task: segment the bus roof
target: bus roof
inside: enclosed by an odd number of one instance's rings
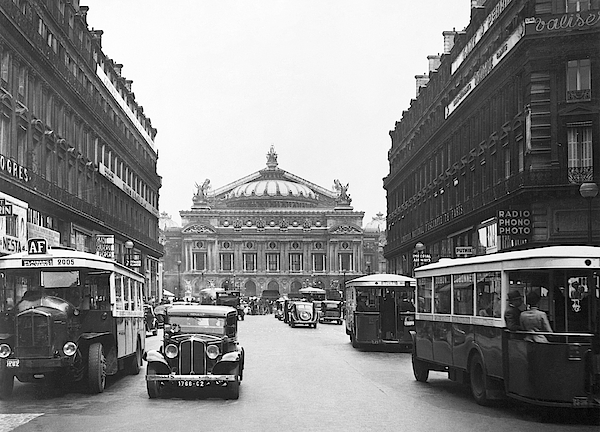
[[[51,269],[88,268],[109,271],[117,271],[140,281],[144,280],[143,276],[139,273],[111,259],[98,255],[66,248],[58,247],[49,247],[45,253],[41,254],[29,254],[25,251],[12,254],[0,257],[0,270],[26,268]]]
[[[550,246],[502,252],[465,258],[442,258],[440,261],[415,268],[415,273],[417,277],[431,276],[439,273],[443,270],[452,269],[451,273],[460,273],[466,271],[474,271],[479,267],[485,265],[485,270],[519,269],[528,268],[532,269],[560,267],[600,269],[600,247],[590,246],[562,245],[564,246]]]
[[[346,286],[364,286],[383,285],[390,286],[388,285],[406,286],[406,282],[412,285],[416,285],[416,280],[411,277],[403,275],[389,274],[372,274],[353,279],[347,282],[346,281]]]
[[[232,312],[237,313],[236,309],[229,306],[211,305],[203,305],[199,304],[195,305],[173,305],[166,309],[166,313],[169,315],[182,315],[197,314],[218,317],[225,317]]]

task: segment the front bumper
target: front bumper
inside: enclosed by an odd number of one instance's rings
[[[234,382],[238,379],[236,375],[180,375],[170,374],[168,375],[146,375],[146,380],[149,381],[174,382],[183,381],[191,381],[204,383],[215,382]]]

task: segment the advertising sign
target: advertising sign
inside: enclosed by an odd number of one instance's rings
[[[509,209],[507,210],[498,210],[497,216],[498,220],[498,235],[507,235],[513,238],[528,238],[531,234],[532,223],[531,218],[531,211],[524,209]]]
[[[114,239],[114,235],[96,235],[96,254],[103,257],[115,260],[114,253],[115,253],[114,249],[115,243]]]
[[[0,255],[20,252],[26,249],[27,243],[27,214],[28,204],[9,195],[0,192],[0,200],[2,201],[3,213],[0,217]]]

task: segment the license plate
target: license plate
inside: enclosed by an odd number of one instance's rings
[[[405,319],[404,324],[406,326],[414,326],[414,320],[410,319]]]
[[[6,367],[9,368],[15,368],[19,367],[20,363],[20,359],[7,359],[6,362]]]
[[[179,387],[200,387],[202,386],[201,381],[177,381],[178,388]]]

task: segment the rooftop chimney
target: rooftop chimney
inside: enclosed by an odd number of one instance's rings
[[[416,96],[418,96],[420,92],[421,88],[422,88],[426,87],[429,81],[429,75],[424,74],[422,75],[417,75],[415,76],[416,82]]]
[[[444,38],[444,54],[450,54],[451,51],[455,43],[455,39],[458,32],[454,29],[451,31],[445,31],[442,33]]]
[[[439,67],[441,63],[441,57],[438,53],[438,55],[430,55],[427,57],[429,64],[429,73],[436,72]]]

